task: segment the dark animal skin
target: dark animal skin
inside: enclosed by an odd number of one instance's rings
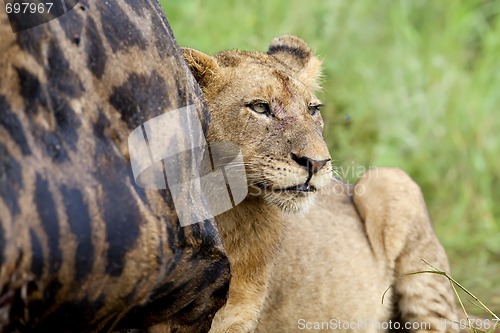
[[[205,131],[208,124],[208,114],[200,90],[185,63],[160,5],[154,0],[82,0],[66,15],[39,26],[16,34],[11,31],[4,7],[0,9],[0,332],[108,332],[113,330],[142,329],[161,323],[167,332],[207,332],[216,311],[225,303],[229,278],[229,264],[213,219],[185,227],[180,227],[169,190],[143,189],[135,185],[128,155],[127,138],[131,131],[149,119],[187,105],[196,105]]]

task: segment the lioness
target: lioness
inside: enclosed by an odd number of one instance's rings
[[[355,331],[375,331],[378,323],[385,330],[390,318],[400,314],[403,321],[414,323],[413,330],[447,331],[441,320],[455,318],[453,293],[446,279],[440,276],[428,275],[398,279],[401,274],[422,269],[421,257],[442,269],[448,270],[447,258],[434,233],[418,186],[403,171],[392,169],[373,169],[365,175],[355,188],[333,179],[329,152],[322,136],[323,122],[320,112],[321,103],[313,92],[318,89],[321,64],[303,40],[293,36],[284,36],[273,40],[266,53],[235,51],[224,51],[213,57],[192,49],[183,49],[184,56],[205,95],[212,117],[208,137],[209,142],[228,141],[238,144],[242,150],[248,178],[249,195],[239,206],[215,218],[232,266],[232,277],[227,305],[215,315],[210,332],[290,332],[307,330],[326,331],[336,328]],[[394,293],[389,292],[385,304],[381,304],[382,293],[393,283]],[[430,323],[431,327],[417,326],[420,322]]]

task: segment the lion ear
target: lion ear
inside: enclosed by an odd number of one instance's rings
[[[296,78],[312,90],[316,90],[320,88],[321,68],[321,62],[313,53],[307,44],[301,39],[295,36],[287,35],[273,39],[266,54],[273,56],[286,65],[295,73]]]
[[[189,48],[181,48],[184,58],[188,65],[196,80],[201,87],[205,86],[208,81],[215,76],[218,68],[215,58],[202,52]]]

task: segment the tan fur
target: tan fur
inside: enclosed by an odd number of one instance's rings
[[[396,280],[399,275],[424,268],[419,258],[425,258],[441,269],[448,270],[447,258],[434,233],[418,186],[402,171],[390,169],[375,169],[366,174],[356,187],[360,192],[353,198],[348,192],[355,189],[332,179],[330,162],[311,178],[311,182],[319,192],[278,192],[271,190],[304,183],[308,173],[291,156],[297,154],[319,160],[329,159],[329,155],[321,133],[323,125],[321,117],[307,113],[308,103],[318,101],[312,91],[318,87],[320,63],[302,40],[292,36],[283,36],[272,41],[268,53],[254,53],[238,51],[224,51],[212,57],[191,49],[183,49],[184,56],[204,92],[213,119],[209,127],[209,141],[231,141],[241,146],[245,159],[250,195],[234,209],[215,218],[232,266],[232,275],[228,303],[216,314],[210,333],[249,332],[299,332],[298,320],[323,321],[338,318],[344,321],[366,320],[386,321],[399,311],[405,321],[434,321],[442,318],[454,319],[453,293],[443,277],[425,275]],[[271,105],[272,116],[257,113],[247,106],[253,100],[263,100]],[[391,284],[395,284],[394,293],[381,305],[382,294]]]
[[[419,260],[423,258],[440,269],[449,272],[447,257],[432,228],[419,187],[400,169],[375,168],[368,171],[354,187],[334,182],[318,196],[313,209],[304,216],[289,216],[282,248],[273,271],[270,296],[256,332],[293,332],[314,331],[301,329],[306,323],[328,322],[328,328],[320,331],[334,331],[342,323],[353,324],[353,331],[373,332],[378,325],[382,325],[398,315],[404,321],[415,323],[430,323],[432,332],[445,332],[444,320],[456,320],[453,292],[446,278],[438,275],[424,274],[399,278],[404,274],[430,268]],[[395,286],[386,294],[384,304],[381,300],[385,290],[391,285]],[[449,324],[446,332],[455,331]]]

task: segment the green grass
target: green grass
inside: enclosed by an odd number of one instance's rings
[[[224,49],[265,50],[271,39],[282,34],[295,34],[305,39],[324,61],[325,77],[323,99],[326,105],[323,112],[326,123],[326,138],[333,157],[346,179],[355,180],[365,166],[396,166],[404,169],[421,185],[438,234],[449,255],[452,266],[452,276],[473,292],[495,311],[500,312],[500,108],[500,7],[500,1],[474,0],[401,0],[331,0],[287,1],[172,0],[162,1],[179,45],[192,47],[211,54]]]

